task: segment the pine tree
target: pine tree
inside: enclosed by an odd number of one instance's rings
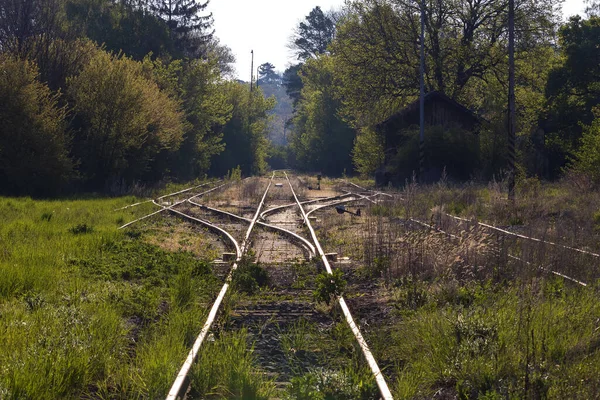
[[[151,0],[149,9],[166,23],[179,49],[185,56],[196,57],[203,57],[206,45],[212,39],[214,32],[212,29],[213,23],[212,13],[206,15],[202,15],[211,0],[207,0],[203,3],[198,0]]]
[[[275,70],[275,66],[268,62],[259,66],[258,75],[259,73],[259,79],[260,83],[265,84],[269,84],[278,83],[282,80],[279,75]]]

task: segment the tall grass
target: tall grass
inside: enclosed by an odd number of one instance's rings
[[[248,344],[247,331],[242,330],[231,333],[222,333],[220,337],[205,345],[198,356],[198,361],[193,369],[191,377],[194,398],[216,398],[257,400],[271,398],[275,393],[275,387],[272,381],[263,376],[256,368],[256,361],[253,355],[252,349]]]
[[[206,306],[218,289],[218,283],[207,264],[188,253],[171,253],[146,243],[142,232],[116,231],[119,225],[156,208],[149,204],[118,212],[111,211],[132,199],[103,199],[36,201],[26,198],[0,198],[0,352],[0,399],[106,398],[163,398],[202,323]]]

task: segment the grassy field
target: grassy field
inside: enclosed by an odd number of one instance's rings
[[[118,231],[118,226],[156,209],[151,203],[115,213],[115,208],[136,202],[136,197],[100,199],[37,201],[26,198],[0,198],[0,353],[0,399],[111,398],[163,398],[204,320],[204,313],[220,284],[207,261],[188,252],[165,250],[148,242],[143,224],[133,229]]]

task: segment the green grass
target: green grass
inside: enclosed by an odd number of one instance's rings
[[[600,382],[597,378],[600,368],[600,333],[597,326],[600,313],[597,289],[565,288],[560,280],[523,283],[482,291],[470,302],[449,299],[447,294],[431,294],[429,301],[412,313],[403,313],[403,319],[392,328],[392,341],[385,347],[386,357],[395,359],[399,367],[394,389],[396,398],[403,399],[430,397],[437,392],[449,393],[464,399],[491,398],[595,398],[600,388]]]
[[[274,383],[256,370],[256,362],[252,350],[248,344],[247,332],[243,330],[231,333],[223,333],[215,340],[210,341],[202,348],[192,372],[191,379],[193,391],[192,398],[234,399],[255,400],[271,398],[275,393]]]
[[[157,208],[150,204],[118,212],[111,211],[135,199],[128,198],[112,199],[37,201],[26,198],[0,198],[0,347],[0,399],[113,398],[163,398],[203,322],[205,310],[220,286],[207,263],[185,252],[167,252],[145,242],[142,230],[117,231],[118,226]]]

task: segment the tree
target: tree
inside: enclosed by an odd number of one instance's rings
[[[55,39],[64,35],[63,25],[64,9],[65,0],[0,0],[0,51],[27,56],[35,48],[40,52]]]
[[[596,108],[595,111],[596,117],[590,126],[584,126],[580,147],[575,153],[573,167],[574,170],[584,173],[590,176],[595,183],[600,183],[600,108]]]
[[[292,99],[295,108],[300,98],[303,85],[302,80],[299,74],[303,64],[297,64],[287,68],[284,72],[282,80],[285,87],[287,95]]]
[[[79,75],[69,80],[67,92],[71,101],[74,114],[73,126],[75,133],[73,150],[81,164],[80,169],[87,187],[91,189],[107,189],[113,184],[123,180],[128,183],[143,179],[152,168],[152,164],[161,152],[177,150],[182,140],[184,129],[184,122],[180,104],[158,88],[157,84],[145,75],[141,64],[125,57],[112,55],[100,50]]]
[[[586,0],[585,2],[587,6],[586,9],[586,14],[589,16],[600,16],[600,1],[596,0]]]
[[[323,55],[308,61],[302,68],[303,87],[294,122],[293,134],[291,138],[291,147],[294,154],[296,168],[311,171],[320,171],[329,175],[341,175],[345,171],[349,173],[353,170],[351,151],[357,134],[340,117],[338,112],[342,102],[336,97],[334,66],[333,59],[329,56]]]
[[[55,194],[64,188],[73,175],[73,165],[68,153],[69,137],[66,133],[66,109],[59,106],[59,97],[51,92],[49,88],[37,80],[37,69],[33,63],[5,54],[0,54],[0,122],[0,191],[5,194],[18,195],[42,195]]]
[[[593,109],[600,104],[600,49],[598,45],[600,41],[600,17],[591,16],[587,21],[576,15],[571,18],[567,24],[560,29],[560,44],[564,59],[564,64],[554,69],[549,76],[546,88],[546,93],[548,104],[548,111],[544,124],[547,134],[548,149],[553,167],[553,174],[555,177],[566,164],[570,155],[577,149],[582,132],[581,124],[590,125],[594,119]]]
[[[331,43],[335,36],[335,25],[332,19],[324,14],[320,7],[316,6],[309,14],[304,21],[300,23],[297,27],[290,46],[295,53],[298,60],[304,61],[310,58],[315,58],[317,55],[325,53],[329,44]]]
[[[281,82],[281,79],[279,75],[275,70],[275,66],[272,64],[267,62],[259,66],[258,71],[259,79],[259,83],[266,84],[275,84]]]
[[[166,23],[179,48],[185,55],[195,57],[204,56],[206,51],[206,46],[213,37],[214,31],[210,31],[212,27],[213,23],[212,13],[208,15],[201,15],[207,7],[210,0],[208,0],[203,3],[198,0],[151,0],[149,9]]]
[[[154,57],[163,57],[178,56],[175,47],[175,40],[170,34],[167,24],[159,18],[145,11],[135,2],[126,1],[120,2],[109,0],[69,0],[66,8],[68,20],[72,30],[79,36],[84,36],[101,45],[107,50],[116,53],[122,52],[134,59],[140,61],[147,55],[152,53]]]
[[[226,82],[223,87],[229,103],[232,107],[232,117],[223,128],[223,140],[226,144],[225,150],[215,158],[211,170],[213,174],[222,176],[235,166],[239,165],[244,175],[259,174],[265,172],[267,166],[266,159],[268,155],[269,143],[267,137],[269,118],[268,112],[274,107],[274,99],[266,99],[261,90],[255,90],[250,93],[247,85],[236,82]]]
[[[345,100],[345,114],[361,126],[369,126],[379,122],[417,97],[419,86],[419,41],[420,25],[418,4],[412,0],[368,0],[349,2],[349,14],[339,23],[335,42],[330,48],[336,59],[340,78],[343,82],[342,95]],[[496,72],[505,69],[507,50],[506,19],[507,1],[485,0],[478,1],[460,0],[452,1],[427,1],[425,49],[427,61],[426,86],[428,91],[438,90],[469,106],[471,98],[464,94],[474,80],[493,78]],[[519,51],[553,42],[555,28],[559,17],[555,10],[559,0],[546,0],[542,1],[522,0],[517,2],[516,27]]]

